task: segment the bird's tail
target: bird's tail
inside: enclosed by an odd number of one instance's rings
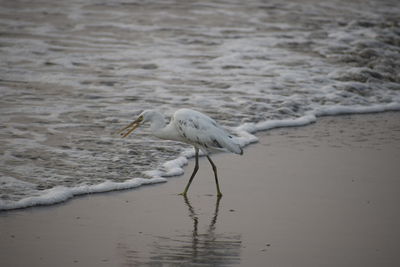
[[[218,138],[221,140],[218,140],[224,148],[225,148],[231,152],[236,154],[243,155],[243,150],[237,142],[236,144],[234,137],[233,137],[230,135],[228,135],[228,138]]]

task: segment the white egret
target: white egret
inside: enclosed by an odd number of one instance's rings
[[[182,194],[186,196],[189,187],[199,168],[198,158],[200,149],[205,154],[212,167],[214,173],[218,196],[222,196],[219,186],[217,171],[217,167],[211,159],[209,153],[214,150],[227,150],[234,153],[242,155],[243,151],[239,145],[234,140],[234,138],[211,118],[199,112],[189,109],[179,109],[172,116],[168,125],[166,123],[163,115],[155,110],[145,110],[139,115],[137,119],[119,131],[122,137],[126,137],[132,133],[135,129],[146,122],[150,122],[150,130],[153,135],[159,138],[164,139],[177,141],[193,145],[195,150],[195,166],[190,178]]]

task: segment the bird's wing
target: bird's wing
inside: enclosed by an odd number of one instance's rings
[[[226,149],[234,153],[243,154],[242,150],[238,144],[234,142],[233,137],[220,126],[211,118],[199,112],[188,109],[183,109],[176,111],[173,117],[174,123],[177,130],[181,136],[186,142],[201,148],[206,151],[209,149]]]

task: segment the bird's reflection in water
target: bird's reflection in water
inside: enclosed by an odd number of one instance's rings
[[[240,263],[241,241],[241,237],[239,234],[219,233],[216,231],[216,227],[221,197],[217,198],[213,215],[210,223],[204,233],[199,228],[199,217],[187,197],[184,197],[185,204],[187,205],[189,212],[189,216],[193,222],[193,229],[191,233],[178,235],[174,237],[160,237],[155,245],[155,249],[147,264],[157,266],[161,264],[191,266],[195,265],[220,266],[224,266]]]

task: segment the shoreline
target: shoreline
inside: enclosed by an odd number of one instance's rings
[[[213,159],[219,170],[221,190],[224,195],[219,201],[216,195],[212,171],[206,159],[200,158],[200,169],[188,193],[188,200],[177,195],[184,187],[195,163],[191,160],[185,168],[185,175],[168,178],[168,183],[154,184],[151,189],[146,187],[98,194],[83,195],[59,204],[0,212],[0,223],[1,235],[0,248],[3,252],[0,262],[1,266],[24,266],[28,265],[49,266],[129,266],[171,263],[259,266],[263,265],[282,266],[375,266],[400,264],[400,257],[397,253],[397,241],[400,236],[397,226],[400,222],[397,204],[400,199],[400,182],[397,177],[400,170],[396,159],[400,158],[400,112],[386,112],[382,113],[320,117],[316,123],[305,127],[279,128],[257,134],[260,140],[256,145],[248,146],[243,157],[222,153],[214,155]]]
[[[150,174],[151,178],[135,178],[129,179],[123,182],[116,182],[108,181],[94,185],[84,185],[70,188],[63,186],[59,186],[46,190],[44,195],[28,197],[12,203],[3,203],[0,199],[0,213],[6,211],[24,209],[39,206],[49,206],[58,204],[69,201],[77,197],[81,196],[133,189],[141,186],[168,182],[169,178],[186,174],[183,170],[194,155],[189,149],[180,154],[177,158],[163,163],[161,166],[166,171],[162,172],[157,169],[145,171]],[[364,107],[352,107],[334,106],[328,109],[313,112],[313,114],[305,115],[299,118],[278,120],[273,120],[252,124],[245,124],[235,128],[240,135],[238,139],[242,148],[258,142],[257,135],[262,135],[269,131],[282,128],[301,127],[305,127],[317,122],[321,119],[328,117],[360,115],[369,115],[394,112],[400,112],[400,104],[393,103],[388,105],[376,105]]]

